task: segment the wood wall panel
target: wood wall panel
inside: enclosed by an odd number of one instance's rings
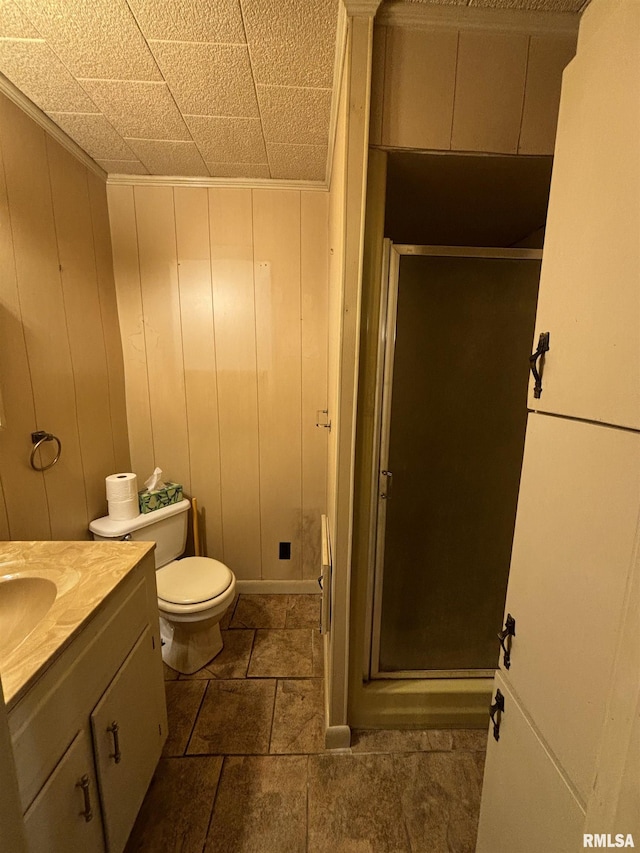
[[[317,411],[327,409],[328,309],[328,195],[314,192],[301,192],[301,232],[302,366],[302,532],[302,578],[318,578],[321,561],[321,515],[326,512],[327,498],[327,463],[328,429],[316,426]]]
[[[0,97],[0,221],[3,225],[0,229],[0,378],[6,422],[5,428],[0,431],[0,469],[5,500],[9,532],[7,538],[22,539],[47,539],[51,537],[51,531],[44,477],[29,468],[28,459],[31,447],[30,434],[36,427],[36,418],[16,276],[12,230],[12,222],[6,188],[5,169],[2,152],[5,133],[11,131],[13,110],[7,110],[8,102]]]
[[[208,218],[208,197],[206,188],[175,188],[174,193],[181,321],[183,332],[183,352],[187,419],[188,423],[191,485],[192,494],[197,498],[201,516],[200,529],[205,553],[224,562],[221,498],[217,379],[214,330],[210,248]]]
[[[132,187],[116,186],[107,189],[113,256],[113,267],[116,286],[117,306],[121,333],[125,375],[126,406],[132,471],[138,475],[140,489],[147,472],[154,469],[154,452],[147,370],[147,358],[144,321],[140,282],[136,213]]]
[[[262,573],[265,578],[301,579],[302,575],[302,548],[301,395],[301,297],[300,274],[300,193],[295,191],[269,190],[253,190],[254,266],[256,301],[256,346],[258,373],[260,471],[262,548]],[[290,542],[291,560],[279,560],[279,542]]]
[[[510,154],[517,153],[519,135],[524,97],[529,39],[525,34],[504,33],[461,32],[459,37],[458,60],[451,145],[452,150],[483,151]]]
[[[104,478],[117,470],[113,448],[107,363],[97,279],[90,204],[85,166],[49,138],[47,145],[62,287],[76,401],[76,414],[80,443],[80,451],[89,519],[100,517],[107,512]]]
[[[134,192],[137,219],[141,293],[144,313],[145,335],[147,354],[147,369],[154,452],[154,465],[163,469],[163,479],[181,483],[186,493],[191,494],[188,436],[182,343],[182,335],[178,281],[173,191],[172,187],[135,187]],[[142,481],[152,473],[142,473]]]
[[[251,190],[239,189],[209,189],[209,214],[217,371],[223,534],[225,560],[239,579],[257,579],[261,577],[260,496],[254,282],[253,277],[253,240]]]
[[[0,95],[0,210],[2,222],[0,245],[0,371],[7,424],[0,434],[0,464],[8,530],[0,531],[15,539],[88,539],[88,522],[106,509],[103,477],[114,470],[114,442],[107,374],[107,348],[120,347],[117,323],[108,332],[103,325],[96,269],[96,240],[109,241],[105,222],[93,228],[87,169],[78,163],[15,105]],[[41,428],[58,436],[63,445],[59,463],[43,474],[30,469],[31,431]],[[53,445],[45,443],[42,462],[52,457]],[[126,432],[121,426],[118,442],[126,447]]]
[[[575,54],[575,37],[551,37],[532,36],[530,42],[524,104],[518,151],[522,154],[546,154],[554,151],[563,70]]]
[[[112,429],[112,439],[115,464],[114,472],[130,471],[131,465],[127,425],[123,358],[116,298],[106,188],[105,184],[95,173],[87,171],[87,177],[91,211],[91,216],[101,317],[107,362],[110,417]]]
[[[491,153],[553,154],[562,72],[575,52],[577,34],[528,35],[524,33],[429,29],[400,26],[377,26],[374,37],[370,145],[431,150],[458,150]]]
[[[387,31],[387,55],[393,59],[385,64],[384,87],[384,100],[387,105],[383,118],[381,139],[383,144],[414,148],[446,149],[450,147],[456,83],[456,69],[459,34],[455,31],[437,31],[433,32],[390,27]]]
[[[11,113],[11,130],[2,137],[19,294],[38,427],[60,437],[64,449],[58,464],[48,471],[45,480],[51,524],[51,535],[56,539],[86,538],[88,516],[76,413],[76,400],[59,265],[46,145],[46,133],[15,106],[7,103],[6,111]],[[42,460],[50,458],[48,446]],[[30,451],[29,439],[27,435],[26,453]]]
[[[326,407],[328,262],[327,231],[327,193],[263,189],[177,187],[143,188],[110,187],[108,192],[127,382],[127,405],[134,471],[140,438],[152,430],[157,464],[163,466],[157,446],[163,408],[154,401],[154,384],[165,378],[166,405],[173,399],[176,426],[175,453],[183,454],[178,467],[190,470],[192,493],[198,497],[207,554],[225,560],[239,579],[298,580],[314,578],[319,574],[320,518],[326,503],[326,431],[315,428],[316,410]],[[292,542],[292,560],[279,560],[278,543]],[[161,372],[151,349],[165,344]],[[136,335],[138,348],[127,342]],[[136,273],[139,253],[141,279]]]

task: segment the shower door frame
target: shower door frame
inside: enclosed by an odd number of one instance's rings
[[[427,246],[396,244],[384,238],[381,284],[381,303],[378,356],[376,374],[374,429],[373,480],[377,485],[372,492],[369,529],[371,562],[369,576],[366,625],[367,629],[366,645],[369,651],[366,677],[370,679],[461,679],[466,678],[493,679],[496,669],[416,670],[383,671],[379,669],[386,518],[386,477],[381,473],[387,469],[389,454],[394,357],[395,353],[397,310],[400,260],[403,255],[489,259],[542,260],[542,250],[453,246]]]

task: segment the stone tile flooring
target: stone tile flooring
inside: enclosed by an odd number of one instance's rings
[[[188,677],[165,668],[169,734],[161,760],[124,853],[362,853],[472,853],[475,847],[486,730],[354,731],[350,753],[329,753],[324,750],[324,710],[321,639],[318,630],[320,597],[310,595],[240,595],[222,621],[224,649],[208,666]]]

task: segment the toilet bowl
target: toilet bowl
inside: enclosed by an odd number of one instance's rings
[[[106,516],[92,521],[89,526],[94,539],[120,541],[130,539],[138,541],[155,541],[156,577],[163,659],[168,666],[184,674],[192,674],[210,662],[223,648],[220,621],[235,598],[236,580],[232,571],[220,561],[206,557],[191,557],[177,558],[185,549],[187,530],[187,517],[190,503],[187,499],[126,521],[116,521]]]

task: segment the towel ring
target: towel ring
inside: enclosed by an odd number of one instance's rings
[[[60,439],[55,435],[42,431],[36,431],[31,434],[31,438],[34,445],[31,452],[30,459],[30,464],[33,470],[40,472],[46,471],[55,465],[58,461],[60,457],[62,448]],[[41,467],[37,466],[35,462],[35,454],[42,444],[48,441],[55,441],[57,444],[57,452],[53,460],[48,464]]]

